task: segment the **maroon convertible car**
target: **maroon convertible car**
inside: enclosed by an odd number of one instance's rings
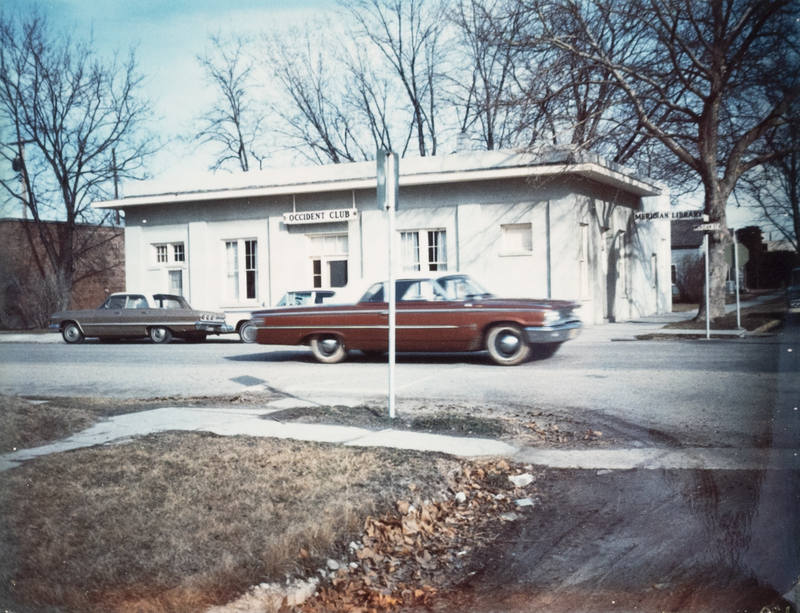
[[[396,349],[400,352],[454,352],[487,350],[493,362],[502,365],[516,365],[531,357],[549,357],[565,341],[576,337],[582,325],[575,312],[577,303],[566,301],[497,298],[483,290],[473,279],[461,273],[436,277],[400,279],[396,281]],[[276,345],[309,345],[316,359],[324,363],[338,363],[351,350],[377,354],[388,350],[388,308],[385,282],[374,284],[356,304],[266,309],[254,312],[251,321],[257,327],[257,343]]]

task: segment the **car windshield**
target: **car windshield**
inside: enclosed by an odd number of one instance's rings
[[[438,283],[444,290],[448,300],[467,300],[483,298],[490,298],[494,295],[488,292],[470,277],[462,275],[438,278]]]
[[[123,295],[110,296],[98,309],[121,309],[125,308],[127,296]]]
[[[493,296],[468,276],[461,275],[438,278],[414,280],[403,279],[396,281],[396,301],[404,301],[468,300],[493,297]],[[363,296],[359,302],[386,302],[385,291],[386,282],[380,282],[372,285]]]
[[[175,295],[156,294],[153,297],[157,308],[168,309],[190,309],[190,306],[183,297]]]

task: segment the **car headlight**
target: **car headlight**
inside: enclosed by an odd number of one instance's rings
[[[544,313],[544,324],[548,326],[553,325],[557,323],[561,320],[561,314],[557,311],[551,310]]]

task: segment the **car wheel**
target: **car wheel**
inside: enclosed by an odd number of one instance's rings
[[[239,329],[239,334],[241,342],[249,344],[256,342],[257,328],[249,321],[242,324]]]
[[[62,330],[62,336],[65,342],[69,344],[73,344],[82,343],[85,339],[84,335],[77,324],[73,323],[67,323]]]
[[[507,366],[517,365],[525,361],[530,356],[531,350],[530,346],[525,339],[522,331],[518,326],[510,324],[504,324],[493,327],[487,336],[486,347],[492,360],[497,364]]]
[[[165,344],[170,342],[172,338],[172,334],[168,328],[157,326],[150,328],[149,333],[149,337],[154,343]]]
[[[310,344],[313,355],[320,362],[329,364],[341,362],[346,356],[347,352],[343,344],[337,337],[331,336],[325,337],[316,337],[312,339]]]

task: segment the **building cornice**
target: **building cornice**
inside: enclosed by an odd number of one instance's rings
[[[424,185],[524,178],[539,179],[576,176],[586,178],[638,196],[657,196],[663,188],[654,182],[635,175],[626,169],[610,164],[595,156],[560,152],[544,156],[515,151],[491,151],[420,158],[406,158],[401,160],[399,182],[401,187]],[[178,182],[153,181],[131,186],[136,191],[125,198],[93,203],[92,207],[104,209],[122,209],[139,206],[222,200],[250,199],[260,197],[373,189],[377,187],[374,161],[345,164],[261,171],[221,177],[212,175]]]

